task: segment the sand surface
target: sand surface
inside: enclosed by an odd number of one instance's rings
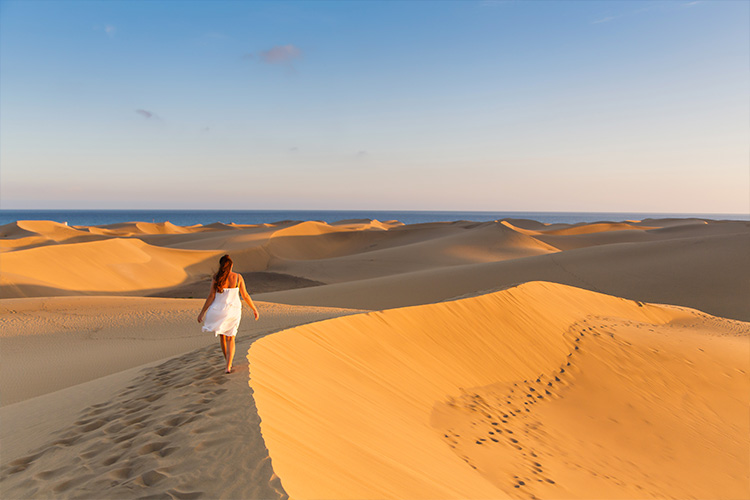
[[[263,321],[244,320],[239,329],[234,374],[223,374],[223,359],[213,334],[202,333],[195,319],[203,301],[192,299],[155,299],[131,297],[67,297],[59,298],[11,299],[0,301],[3,406],[0,410],[0,439],[2,443],[2,490],[4,498],[133,498],[156,493],[176,497],[277,498],[284,493],[275,479],[258,428],[258,419],[247,383],[248,365],[243,355],[255,339],[283,328],[357,312],[350,310],[257,303]],[[227,456],[247,473],[239,478],[224,463]]]
[[[508,220],[482,223],[464,221],[404,226],[396,221],[284,222],[247,226],[220,224],[185,227],[141,222],[80,228],[44,221],[23,221],[0,227],[0,488],[2,498],[524,498],[750,498],[750,396],[749,371],[750,222],[679,219],[545,225],[532,220]],[[262,314],[254,323],[247,310],[240,328],[234,374],[224,375],[218,342],[195,322],[219,256],[230,252]]]
[[[748,472],[750,367],[749,325],[741,322],[716,318],[694,310],[638,303],[554,284],[535,282],[501,292],[451,302],[376,312],[301,326],[258,341],[249,349],[250,379],[262,421],[261,430],[287,492],[294,498],[586,498],[745,497],[750,493]]]

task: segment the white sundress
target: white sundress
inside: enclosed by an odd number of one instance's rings
[[[205,332],[214,332],[215,336],[222,335],[235,337],[237,332],[241,318],[242,308],[241,300],[239,294],[239,287],[233,288],[226,288],[221,292],[216,292],[214,300],[207,311],[202,329]]]

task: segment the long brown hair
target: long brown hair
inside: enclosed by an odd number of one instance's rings
[[[224,285],[226,285],[233,262],[229,255],[226,254],[221,257],[219,264],[219,269],[214,277],[214,285],[216,292],[221,293],[224,289]]]

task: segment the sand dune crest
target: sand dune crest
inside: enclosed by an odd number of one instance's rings
[[[20,276],[12,283],[21,291],[25,285],[44,285],[52,289],[83,291],[91,293],[125,293],[140,290],[152,290],[180,284],[190,277],[188,272],[202,276],[211,272],[214,266],[213,260],[221,253],[214,251],[201,251],[168,249],[149,245],[138,239],[115,238],[91,242],[53,245],[10,252],[3,255],[3,266],[4,282],[9,276]]]

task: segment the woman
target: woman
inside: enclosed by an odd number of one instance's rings
[[[232,272],[233,263],[229,255],[223,255],[220,260],[219,269],[213,279],[210,292],[198,317],[198,323],[205,322],[201,330],[215,332],[215,336],[220,336],[222,351],[226,360],[226,373],[231,373],[233,360],[235,352],[235,337],[240,323],[242,308],[241,298],[250,306],[254,313],[255,320],[259,319],[259,313],[247,292],[243,278],[240,274]]]

